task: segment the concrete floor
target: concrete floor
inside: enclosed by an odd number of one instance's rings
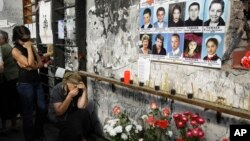
[[[21,126],[21,121],[22,120],[18,119],[17,122],[19,128],[19,132],[13,131],[8,130],[6,133],[7,134],[4,134],[0,132],[0,141],[25,141],[24,138]],[[46,123],[44,127],[45,129],[45,135],[47,139],[46,141],[55,141],[58,133],[59,133],[59,130],[56,128],[50,123]],[[8,128],[10,124],[10,123],[8,121],[7,126]]]

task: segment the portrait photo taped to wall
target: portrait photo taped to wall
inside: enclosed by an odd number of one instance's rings
[[[148,55],[152,54],[152,41],[151,43],[152,39],[151,41],[152,37],[152,34],[140,34],[140,41],[138,49],[139,47],[139,54]]]
[[[204,1],[202,0],[192,0],[187,2],[186,1],[185,18],[185,32],[202,32],[203,28],[203,23]]]
[[[174,27],[176,28],[177,26],[177,29],[181,27],[184,27],[185,11],[185,2],[182,2],[178,3],[170,3],[169,6],[169,12],[168,14],[169,18],[168,23],[168,27],[172,27],[170,28]]]
[[[225,28],[228,14],[228,0],[206,0],[205,6],[204,9],[203,32],[223,33],[225,32]]]
[[[152,30],[153,28],[153,15],[154,17],[153,13],[153,9],[155,8],[151,7],[147,7],[145,8],[141,8],[140,11],[140,26],[141,30],[147,30],[145,31],[149,30]]]
[[[211,66],[220,68],[221,66],[221,59],[223,54],[224,40],[224,33],[203,33],[203,37],[202,50],[201,59],[202,59],[205,66]]]
[[[167,30],[168,24],[168,4],[166,3],[164,4],[156,4],[154,8],[154,14],[153,19],[154,23],[153,25],[156,31],[157,30],[162,31]]]

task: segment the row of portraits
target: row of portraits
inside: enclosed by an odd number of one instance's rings
[[[199,26],[209,26],[214,27],[221,26],[225,26],[225,22],[227,18],[228,2],[227,0],[188,0],[181,2],[180,1],[176,3],[172,2],[167,2],[159,4],[152,5],[147,7],[141,7],[140,10],[140,25],[141,29],[159,28],[176,27]]]
[[[224,37],[224,33],[169,33],[157,33],[153,34],[140,34],[140,39],[139,53],[142,54],[146,55],[148,54],[165,56],[169,58],[173,58],[179,60],[185,59],[198,61],[201,60],[207,60],[216,62],[221,63],[221,59],[223,51],[224,41],[223,42]]]

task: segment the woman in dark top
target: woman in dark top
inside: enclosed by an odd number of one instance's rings
[[[156,42],[154,46],[153,44],[153,53],[151,54],[162,55],[166,55],[166,51],[163,45],[164,41],[164,37],[160,34],[157,34],[155,38],[155,42]]]
[[[86,107],[88,104],[88,95],[87,90],[84,84],[80,75],[76,72],[67,72],[64,77],[63,82],[59,83],[54,87],[50,97],[50,105],[51,105],[49,110],[51,114],[49,114],[51,119],[55,122],[56,122],[60,130],[59,135],[57,139],[57,141],[82,141],[89,133],[91,128],[91,124],[90,115]]]
[[[24,26],[16,26],[13,30],[13,42],[15,46],[12,50],[12,55],[16,61],[19,67],[19,77],[17,85],[17,89],[20,97],[21,107],[21,114],[23,122],[23,128],[25,139],[27,141],[32,141],[36,139],[43,139],[44,137],[43,126],[46,113],[45,97],[43,89],[40,80],[38,72],[39,67],[40,68],[44,66],[40,58],[36,49],[32,46],[32,42],[30,40],[30,32],[28,28]],[[33,112],[36,108],[35,124],[33,124]]]

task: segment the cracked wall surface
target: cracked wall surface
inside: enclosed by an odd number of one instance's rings
[[[88,9],[87,14],[87,45],[87,71],[101,75],[118,79],[122,76],[125,70],[130,69],[133,77],[137,76],[137,68],[139,32],[139,1],[131,0],[98,0],[92,1],[88,0],[87,5]],[[164,79],[167,74],[171,86],[176,89],[178,93],[185,94],[192,91],[191,83],[194,87],[195,97],[210,101],[215,101],[219,97],[225,98],[225,104],[238,108],[248,110],[250,90],[250,71],[240,70],[233,70],[227,63],[220,69],[215,69],[166,63],[151,62],[151,80],[158,81],[157,79]],[[146,113],[150,102],[155,101],[162,106],[170,106],[174,112],[189,110],[198,113],[206,118],[207,122],[206,127],[206,136],[207,140],[216,141],[229,136],[229,125],[233,123],[245,123],[250,121],[233,116],[223,114],[219,125],[216,116],[216,112],[211,110],[205,111],[201,108],[187,104],[175,101],[172,105],[170,99],[164,99],[160,97],[153,96],[146,93],[126,89],[106,83],[98,82],[88,79],[88,85],[90,97],[94,100],[93,109],[96,109],[101,122],[104,123],[106,118],[110,116],[113,105],[121,105],[125,109],[129,111],[131,117],[137,118]]]

